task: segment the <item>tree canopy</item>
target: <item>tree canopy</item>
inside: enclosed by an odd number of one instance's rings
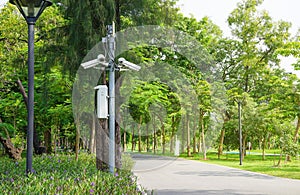
[[[241,0],[230,14],[227,20],[232,36],[224,37],[221,30],[208,16],[199,20],[193,17],[187,17],[180,13],[176,0],[93,0],[83,1],[65,0],[54,1],[54,5],[46,10],[36,24],[35,33],[35,114],[35,149],[42,146],[50,153],[62,149],[73,149],[78,135],[72,112],[72,102],[73,82],[79,77],[76,73],[85,57],[95,46],[99,46],[106,33],[106,26],[115,22],[117,32],[125,36],[120,38],[123,42],[119,44],[123,47],[125,40],[129,40],[126,44],[127,50],[117,55],[144,67],[139,76],[133,75],[131,79],[124,78],[127,73],[119,72],[117,79],[117,93],[121,94],[117,110],[120,115],[124,115],[118,123],[118,132],[122,139],[123,150],[129,143],[134,151],[137,141],[139,146],[139,151],[143,150],[143,146],[149,151],[173,152],[176,139],[181,141],[181,152],[205,152],[207,148],[215,148],[221,156],[224,149],[233,150],[238,148],[238,115],[237,102],[242,101],[243,141],[244,152],[249,141],[255,147],[264,149],[271,148],[281,149],[282,154],[295,155],[299,150],[300,109],[299,80],[297,76],[282,69],[282,57],[293,56],[299,61],[292,65],[298,70],[300,53],[299,33],[293,38],[290,32],[291,23],[287,21],[275,21],[266,10],[259,9],[264,0]],[[27,45],[26,23],[14,6],[7,4],[0,11],[0,137],[4,140],[10,140],[15,147],[24,148],[26,135]],[[84,128],[88,134],[77,138],[83,148],[93,152],[94,134],[98,121],[93,119],[89,125],[78,125],[81,121],[76,121],[77,128]],[[87,106],[82,111],[82,117],[89,118],[95,109]],[[105,84],[108,75],[102,74],[95,83]],[[135,32],[136,26],[140,29],[156,29],[152,31]],[[141,41],[129,42],[135,38]],[[85,90],[89,85],[83,85]],[[81,101],[91,101],[87,98]]]

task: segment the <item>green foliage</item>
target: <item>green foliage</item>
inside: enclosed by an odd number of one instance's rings
[[[15,131],[14,127],[10,124],[4,123],[0,123],[0,136],[4,138],[8,138],[7,135],[9,136],[10,135],[14,133]]]
[[[100,41],[103,36],[105,36],[106,30],[106,25],[111,24],[114,19],[115,13],[115,6],[113,0],[94,1],[61,0],[62,7],[61,8],[61,12],[68,21],[59,31],[61,36],[56,36],[56,42],[61,44],[62,48],[56,47],[64,53],[64,56],[59,53],[54,54],[57,60],[63,68],[64,72],[69,74],[73,79],[79,66],[84,57],[91,48]]]
[[[294,157],[298,154],[299,150],[299,144],[294,142],[293,139],[293,137],[291,129],[293,129],[292,123],[288,122],[283,122],[282,124],[278,124],[277,126],[276,130],[277,130],[276,132],[279,138],[277,143],[283,155],[287,155],[294,156]],[[281,128],[279,129],[277,129],[277,128]]]
[[[167,109],[168,114],[171,114],[179,111],[178,108],[178,102],[177,105],[177,110],[175,110],[171,109],[176,107],[176,104],[170,104],[172,103],[168,100],[174,100],[174,95],[171,99],[172,93],[168,87],[162,83],[156,82],[152,82],[148,83],[144,82],[141,82],[141,84],[135,87],[137,88],[133,91],[131,98],[129,100],[129,109],[132,116],[135,120],[139,123],[140,118],[138,117],[143,116],[143,123],[147,123],[149,122],[151,117],[149,111],[149,109],[152,105],[159,104]]]
[[[0,183],[1,181],[0,189],[2,193],[7,194],[85,194],[142,194],[138,190],[138,186],[133,175],[127,171],[122,171],[114,176],[111,173],[101,172],[95,169],[95,156],[85,154],[81,154],[78,161],[75,161],[75,157],[70,155],[45,155],[38,157],[34,157],[33,167],[35,172],[27,177],[24,172],[25,168],[25,159],[19,162],[15,162],[5,158],[0,158],[1,165],[0,172]]]
[[[179,10],[176,6],[176,0],[142,0],[144,1],[136,0],[119,0],[119,5],[121,12],[121,22],[120,29],[125,29],[130,26],[153,25],[167,25],[172,26],[176,22],[180,20],[179,17],[180,17]]]

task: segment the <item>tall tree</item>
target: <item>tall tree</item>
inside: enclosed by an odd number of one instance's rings
[[[225,83],[226,88],[230,90],[234,89],[238,95],[246,93],[253,97],[255,102],[259,103],[261,97],[259,91],[263,92],[265,88],[259,88],[258,85],[264,77],[264,75],[272,69],[278,69],[280,64],[280,60],[278,52],[285,47],[287,42],[290,42],[290,32],[289,34],[290,23],[282,21],[275,22],[265,10],[261,11],[257,8],[262,4],[262,0],[244,0],[237,4],[237,8],[232,11],[228,18],[228,23],[232,33],[232,39],[227,38],[220,41],[217,50],[220,52],[217,52],[216,59],[222,71],[222,78]],[[224,120],[227,121],[231,118],[229,109],[224,112]],[[220,141],[220,150],[221,148],[224,133],[223,132]]]
[[[27,44],[26,46],[27,38],[27,28],[26,23],[20,14],[16,10],[15,6],[9,4],[2,9],[1,10],[1,30],[0,47],[1,53],[6,55],[0,55],[1,61],[6,64],[1,71],[1,79],[0,83],[1,89],[7,92],[6,95],[1,97],[6,101],[14,97],[14,102],[19,102],[18,105],[23,99],[23,106],[19,106],[12,109],[13,113],[17,115],[12,118],[7,116],[3,117],[6,123],[13,121],[14,127],[17,131],[17,134],[21,134],[25,135],[26,117],[24,108],[27,108],[27,102],[26,87],[23,86],[27,79],[26,68],[27,70]],[[37,22],[35,30],[35,51],[37,51],[35,54],[36,84],[35,86],[36,92],[35,96],[37,101],[41,100],[46,89],[43,89],[41,79],[42,75],[46,77],[47,71],[45,71],[47,63],[46,63],[48,56],[44,53],[46,48],[50,48],[50,45],[54,42],[53,29],[60,26],[63,20],[56,5],[46,10],[39,21]],[[35,117],[34,140],[34,144],[35,154],[40,152],[41,138],[46,124],[41,122],[38,114]],[[36,113],[40,113],[47,110],[50,107],[42,107],[46,104],[36,104]],[[4,106],[4,110],[9,107]],[[8,93],[11,97],[7,97]],[[46,38],[48,42],[45,41]],[[47,66],[49,70],[51,69]]]

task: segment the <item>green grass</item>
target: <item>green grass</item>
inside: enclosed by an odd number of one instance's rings
[[[242,160],[242,165],[240,165],[239,156],[238,154],[223,154],[219,160],[216,152],[207,152],[207,160],[203,160],[203,154],[192,154],[192,157],[187,157],[186,153],[179,156],[187,159],[198,160],[205,162],[231,167],[238,168],[244,170],[256,172],[270,175],[280,177],[295,179],[300,179],[300,160],[293,157],[291,162],[287,162],[285,163],[283,158],[280,166],[276,166],[279,158],[279,156],[273,155],[267,155],[265,160],[262,160],[261,151],[253,151],[253,153],[249,155],[248,152],[243,161]],[[274,154],[274,151],[268,151],[267,150],[267,154]],[[275,151],[278,155],[277,151]]]
[[[97,170],[95,164],[95,156],[82,153],[79,157],[79,161],[75,161],[74,155],[49,155],[35,156],[33,164],[34,172],[27,177],[25,173],[25,158],[18,162],[15,162],[5,157],[0,157],[0,190],[1,194],[141,194],[135,179],[130,171],[122,171],[115,175]],[[133,166],[129,158],[125,157],[128,167]]]

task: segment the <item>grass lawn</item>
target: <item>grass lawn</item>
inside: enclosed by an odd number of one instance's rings
[[[205,162],[231,167],[237,168],[250,171],[262,173],[275,176],[280,177],[295,179],[300,179],[300,160],[292,157],[291,162],[284,162],[284,158],[283,158],[280,166],[276,166],[279,159],[279,155],[274,155],[274,151],[267,151],[266,159],[262,161],[261,151],[254,151],[250,152],[250,156],[247,151],[247,154],[242,162],[242,165],[240,165],[239,155],[237,152],[233,153],[223,154],[219,160],[216,152],[207,152],[207,160],[203,160],[203,154],[192,154],[192,157],[188,157],[185,153],[179,156],[187,159],[198,160]]]

